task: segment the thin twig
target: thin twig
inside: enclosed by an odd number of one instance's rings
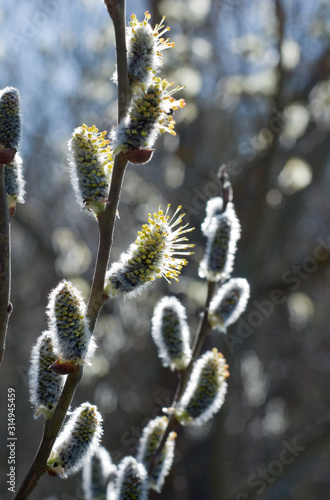
[[[208,284],[208,291],[203,311],[201,317],[197,333],[196,333],[194,346],[193,347],[193,351],[192,358],[187,368],[182,373],[177,392],[176,396],[175,403],[180,399],[186,387],[195,362],[198,356],[206,338],[211,328],[208,319],[208,309],[212,298],[217,287],[217,283],[209,281]]]
[[[10,302],[11,272],[10,255],[10,232],[9,213],[7,203],[7,197],[5,183],[5,165],[0,162],[0,364],[2,363],[4,355],[8,324],[9,317],[12,309]]]
[[[108,203],[104,212],[98,219],[99,227],[99,246],[87,314],[91,330],[94,330],[98,315],[107,298],[104,292],[104,279],[110,255],[117,209],[127,161],[124,155],[118,155],[115,159],[111,184]],[[68,410],[75,392],[83,373],[83,369],[81,366],[77,371],[69,374],[59,401],[51,419],[45,423],[43,438],[33,463],[14,500],[25,500],[33,490],[42,476],[46,471],[46,464],[54,443]],[[127,85],[124,93],[120,86],[128,82],[126,57],[125,16],[125,0],[112,4],[110,11],[107,3],[108,10],[113,21],[116,37],[116,50],[119,91],[118,106],[118,113],[119,119],[125,115],[130,99]]]

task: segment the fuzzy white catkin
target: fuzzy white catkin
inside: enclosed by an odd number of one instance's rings
[[[149,422],[143,431],[139,444],[137,456],[137,460],[142,463],[148,469],[154,454],[164,434],[169,420],[165,417],[157,417]],[[174,454],[176,433],[172,432],[167,439],[165,444],[155,464],[152,472],[149,478],[149,487],[160,493],[166,477],[169,473],[173,462]]]
[[[236,251],[236,245],[240,235],[240,225],[235,212],[233,204],[229,202],[224,212],[220,214],[211,217],[207,216],[202,225],[204,233],[207,237],[206,248],[204,257],[199,266],[199,273],[200,277],[205,278],[209,281],[213,281],[217,282],[229,278],[233,269],[234,260]]]
[[[0,148],[17,149],[21,138],[21,124],[20,101],[20,95],[18,90],[13,87],[6,87],[0,91]]]
[[[90,461],[86,461],[83,466],[82,475],[84,495],[84,500],[106,500],[107,494],[107,488],[110,489],[110,484],[113,489],[113,480],[117,471],[117,467],[113,464],[109,453],[103,446],[99,446]],[[109,477],[111,482],[108,484]]]
[[[173,369],[182,370],[186,368],[190,361],[192,356],[190,344],[190,335],[185,308],[176,297],[163,297],[156,306],[153,313],[151,333],[157,347],[160,358],[164,367],[170,366],[173,371]]]
[[[49,471],[58,475],[62,478],[65,478],[81,469],[85,461],[90,459],[97,449],[100,443],[101,437],[103,432],[102,427],[102,418],[95,405],[86,402],[74,410],[64,428],[59,435],[56,440],[49,458],[48,457],[47,466]]]
[[[15,157],[12,163],[5,165],[5,182],[7,197],[7,202],[9,209],[17,203],[24,203],[25,191],[25,182],[23,176],[23,161],[19,153],[16,153]]]
[[[169,42],[169,39],[162,38],[163,34],[170,29],[164,25],[165,16],[153,29],[149,23],[150,16],[149,12],[145,12],[145,19],[140,23],[134,14],[131,16],[131,20],[127,29],[127,44],[128,70],[129,80],[132,87],[136,90],[136,86],[145,83],[149,84],[161,65],[162,61],[161,51],[174,46],[174,43]]]
[[[116,486],[116,493],[115,500],[147,500],[147,491],[148,487],[147,472],[144,466],[131,456],[127,456],[119,463]]]
[[[106,132],[99,132],[95,126],[89,127],[85,124],[75,129],[68,144],[70,152],[71,179],[76,195],[77,200],[81,208],[98,215],[104,211],[106,205],[110,187],[113,164],[112,152],[109,143],[110,141],[105,139]]]
[[[195,364],[186,389],[175,411],[175,415],[178,421],[183,425],[200,425],[205,423],[222,407],[227,389],[227,384],[225,381],[229,374],[227,368],[226,362],[222,355],[215,348],[211,351],[207,351]]]
[[[167,132],[172,135],[176,135],[174,131],[175,123],[171,111],[176,110],[185,106],[185,101],[182,99],[175,100],[172,95],[183,87],[179,87],[171,88],[173,84],[163,79],[156,77],[152,81],[150,85],[142,84],[135,92],[132,99],[131,105],[126,116],[112,132],[111,136],[114,144],[114,153],[125,152],[129,150],[138,150],[152,147],[158,135]]]
[[[31,363],[29,371],[29,378],[30,398],[31,402],[35,409],[35,419],[41,415],[47,419],[51,417],[59,399],[67,376],[57,374],[48,368],[56,361],[57,357],[54,352],[51,333],[46,331],[38,339],[32,350],[31,357]]]
[[[245,310],[250,294],[250,286],[246,279],[242,278],[231,278],[230,280],[221,286],[213,298],[210,304],[208,314],[208,320],[212,327],[217,329],[225,334],[228,326],[236,322],[239,317]]]
[[[222,214],[223,210],[223,199],[220,197],[216,197],[209,199],[206,205],[206,215],[204,220],[202,224],[201,225],[201,229],[204,235],[208,236],[210,228],[211,226],[212,228],[212,221],[213,217],[216,217]]]
[[[78,289],[70,282],[63,280],[58,285],[50,294],[47,311],[49,319],[49,324],[53,337],[54,347],[55,351],[59,358],[80,364],[91,360],[95,350],[95,343],[88,325],[86,306],[82,297]]]

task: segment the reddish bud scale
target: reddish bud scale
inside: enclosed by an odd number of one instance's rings
[[[15,149],[4,149],[0,148],[0,163],[5,164],[10,164],[14,160],[17,150]]]
[[[152,157],[155,149],[151,149],[147,148],[145,149],[127,150],[125,154],[127,160],[134,164],[144,164],[151,160]]]
[[[51,370],[55,373],[62,375],[65,375],[73,372],[78,370],[79,366],[76,361],[70,361],[58,359],[48,368]]]

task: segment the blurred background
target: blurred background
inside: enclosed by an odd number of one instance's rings
[[[188,105],[175,115],[177,135],[158,138],[153,160],[145,166],[128,167],[117,220],[112,260],[116,259],[135,238],[149,211],[157,210],[159,203],[182,204],[194,231],[190,237],[197,246],[178,284],[159,280],[138,300],[108,302],[96,326],[98,348],[92,367],[87,368],[74,400],[74,406],[87,400],[97,404],[104,418],[104,443],[115,463],[134,452],[145,423],[172,402],[177,376],[161,367],[149,331],[154,304],[165,294],[175,294],[186,307],[193,337],[206,295],[206,283],[196,275],[205,244],[200,228],[208,198],[220,194],[216,176],[219,166],[225,162],[233,184],[234,201],[242,229],[233,275],[248,278],[252,293],[246,312],[225,337],[212,332],[204,348],[218,347],[230,364],[229,392],[224,406],[211,423],[199,429],[179,431],[175,462],[161,495],[151,494],[151,499],[178,500],[239,500],[260,499],[325,500],[329,498],[330,416],[329,258],[330,254],[330,79],[330,9],[328,0],[309,1],[297,0],[156,0],[136,2],[127,0],[127,19],[133,11],[141,21],[147,8],[152,14],[152,26],[165,14],[176,49],[164,51],[164,78],[186,87],[181,93]],[[45,311],[48,293],[63,277],[74,282],[88,298],[98,237],[95,221],[79,211],[69,179],[67,142],[74,128],[84,123],[109,131],[116,123],[116,86],[110,81],[115,68],[113,24],[101,0],[37,0],[8,2],[0,1],[0,88],[10,85],[20,89],[24,122],[21,151],[24,161],[27,196],[25,205],[19,205],[12,221],[12,299],[14,310],[10,320],[6,357],[1,370],[0,399],[6,401],[8,387],[15,387],[17,398],[17,487],[27,472],[42,434],[43,419],[34,420],[28,393],[27,376],[31,347],[47,325]],[[31,500],[82,500],[80,474],[65,481],[44,475]],[[0,458],[1,498],[13,498],[7,492],[6,403],[0,405]]]

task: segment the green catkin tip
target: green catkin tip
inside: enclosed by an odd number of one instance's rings
[[[44,332],[38,339],[32,350],[31,357],[31,363],[29,373],[30,400],[35,409],[35,419],[41,415],[47,419],[51,417],[59,399],[63,388],[66,377],[55,373],[48,368],[56,361],[57,357],[54,352],[52,340],[52,336],[50,332]]]
[[[102,428],[102,418],[96,407],[87,402],[79,406],[71,415],[63,430],[57,438],[47,462],[47,467],[50,474],[55,475],[59,475],[62,479],[79,471],[83,466],[85,462],[89,460],[98,448],[103,431]]]
[[[20,101],[20,96],[18,90],[13,87],[5,87],[0,93],[0,149],[6,148],[7,149],[17,149],[21,138],[21,124]]]

